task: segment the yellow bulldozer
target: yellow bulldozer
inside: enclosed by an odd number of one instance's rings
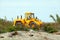
[[[38,19],[38,18],[34,16],[34,13],[30,12],[26,12],[25,14],[25,18],[23,20],[22,15],[20,19],[17,15],[17,19],[14,20],[13,26],[17,26],[30,28],[40,28],[41,24],[42,26],[42,21]]]

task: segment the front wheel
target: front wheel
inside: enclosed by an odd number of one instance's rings
[[[23,26],[24,26],[22,22],[16,22],[16,29],[19,30],[23,30]]]

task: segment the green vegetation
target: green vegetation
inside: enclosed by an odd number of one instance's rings
[[[50,16],[55,22],[60,24],[60,18],[58,14],[56,14],[56,18],[55,19],[53,15],[50,15]]]
[[[25,27],[17,26],[15,26],[16,31],[20,30],[21,31],[29,31],[29,29]]]
[[[22,30],[28,31],[28,28],[20,27],[13,26],[13,22],[12,21],[8,21],[4,19],[1,19],[0,17],[0,33],[10,32],[15,31],[21,30],[24,31]]]
[[[13,22],[5,20],[0,18],[0,33],[9,32],[14,30],[11,30],[15,27],[12,26]]]
[[[53,24],[51,24],[59,30],[60,30],[60,17],[57,13],[56,16],[56,18],[52,15],[49,16],[56,22]]]
[[[55,27],[51,26],[51,24],[49,22],[47,25],[46,23],[43,29],[45,31],[49,33],[57,32],[58,31]]]
[[[56,22],[52,23],[46,23],[48,24],[45,23],[43,30],[50,33],[57,32],[59,29],[60,31],[60,18],[58,14],[56,14],[56,18],[52,15],[49,16]],[[57,29],[58,29],[58,30],[57,31]]]

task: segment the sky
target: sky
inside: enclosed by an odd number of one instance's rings
[[[35,18],[37,16],[41,21],[48,22],[52,22],[53,21],[51,17],[50,19],[50,14],[51,14],[55,17],[56,14],[60,15],[60,0],[0,0],[0,18],[4,18],[4,16],[6,16],[8,20],[12,20],[12,18],[15,19],[17,15],[19,15],[17,16],[23,15],[23,19],[24,17],[24,13],[27,12],[33,12],[35,14]]]

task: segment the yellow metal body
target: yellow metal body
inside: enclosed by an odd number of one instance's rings
[[[34,17],[34,13],[28,12],[25,13],[25,18],[24,19],[18,18],[20,19],[15,19],[14,21],[14,25],[13,23],[14,27],[17,21],[23,22],[22,23],[23,25],[27,25],[27,27],[30,27],[29,23],[30,24],[32,22],[37,23],[35,24],[40,26],[42,23],[41,21],[35,18]],[[32,17],[32,15],[33,15],[33,16]]]

